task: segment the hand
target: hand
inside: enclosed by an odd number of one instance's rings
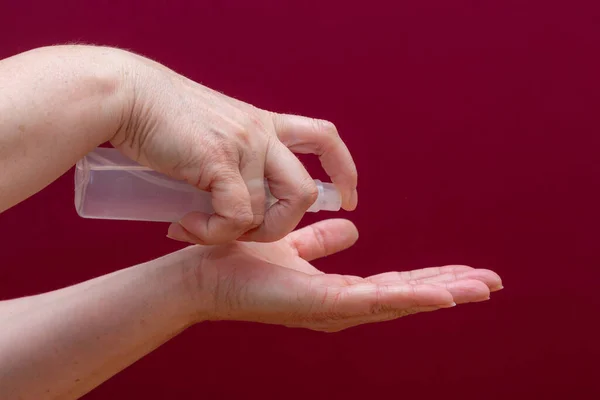
[[[135,160],[158,171],[212,192],[214,214],[190,213],[175,226],[170,227],[170,236],[184,238],[176,232],[184,228],[191,243],[220,244],[239,239],[251,241],[274,241],[283,237],[294,229],[306,211],[316,199],[317,190],[313,180],[293,152],[318,154],[325,170],[342,193],[342,208],[353,211],[357,204],[357,172],[351,155],[332,123],[304,117],[272,113],[231,98],[194,82],[160,65],[144,58],[130,55],[131,59],[126,68],[125,86],[130,94],[127,109],[120,128],[112,140],[113,145]],[[268,179],[270,191],[280,201],[265,211],[264,178]]]
[[[335,253],[352,246],[359,235],[351,221],[334,219],[320,222],[296,231],[273,243],[258,243],[236,242],[225,245],[204,248],[197,269],[197,281],[205,295],[198,303],[204,304],[203,319],[250,321],[306,328],[319,331],[332,332],[362,324],[390,320],[416,313],[436,310],[463,303],[487,300],[491,291],[500,290],[502,286],[500,277],[492,271],[461,266],[450,266],[403,272],[389,272],[364,278],[348,275],[324,274],[308,262]]]

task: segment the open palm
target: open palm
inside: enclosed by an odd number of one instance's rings
[[[364,278],[350,275],[325,274],[311,265],[309,261],[338,252],[353,245],[358,236],[355,226],[347,220],[333,219],[320,222],[293,232],[280,241],[271,243],[235,242],[227,245],[207,247],[198,271],[199,281],[205,290],[211,293],[212,309],[211,319],[261,322],[331,332],[366,323],[389,320],[416,313],[450,307],[462,303],[481,301],[488,299],[491,291],[502,289],[501,278],[492,271],[464,266],[448,266],[401,272],[389,272]]]

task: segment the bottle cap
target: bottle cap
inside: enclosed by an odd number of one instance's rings
[[[333,183],[322,182],[319,180],[315,180],[318,190],[318,195],[317,199],[313,205],[307,210],[308,212],[329,211],[338,211],[341,209],[341,205],[342,201],[340,192],[337,189]]]

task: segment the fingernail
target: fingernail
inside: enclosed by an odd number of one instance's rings
[[[347,199],[348,200],[344,202],[344,206],[343,208],[348,211],[352,211],[356,209],[358,201],[358,194],[356,188],[349,193],[349,196],[345,191],[343,198]]]
[[[499,291],[505,288],[501,285],[490,289],[490,291]]]
[[[174,223],[169,226],[167,235],[166,236],[170,239],[178,241],[187,241],[186,239],[186,235],[184,230],[182,226],[177,223]]]
[[[454,302],[444,305],[439,306],[442,308],[451,308],[456,306],[457,304]]]
[[[175,241],[186,242],[187,242],[187,241],[181,238],[178,238],[173,236],[169,234],[166,235],[167,238]]]

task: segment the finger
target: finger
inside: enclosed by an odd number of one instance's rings
[[[490,291],[489,283],[495,284],[495,282],[485,282],[477,278],[482,278],[489,281],[489,277],[480,275],[473,274],[474,278],[463,277],[459,279],[455,274],[450,273],[428,278],[416,280],[389,280],[384,283],[388,285],[397,284],[407,284],[418,285],[427,284],[437,286],[445,289],[452,294],[454,301],[458,304],[483,301],[490,299]],[[466,274],[476,271],[476,270],[464,273]]]
[[[450,273],[456,273],[473,270],[472,267],[460,265],[448,265],[450,266],[436,267],[432,267],[410,271],[395,271],[382,273],[368,277],[366,280],[373,283],[384,283],[389,282],[398,283],[402,281],[412,281],[436,276],[441,274]]]
[[[178,223],[171,223],[168,229],[167,237],[174,240],[190,243],[200,243],[200,240],[189,232]]]
[[[198,238],[201,244],[222,244],[236,239],[250,228],[254,220],[248,189],[239,172],[233,168],[224,168],[216,171],[215,177],[209,185],[209,189],[212,195],[212,204],[215,214],[208,214],[197,212],[192,212],[186,215],[179,221],[180,225],[190,233]]]
[[[299,160],[284,146],[277,142],[268,151],[265,164],[265,176],[268,181],[270,193],[279,200],[267,210],[262,225],[244,235],[242,239],[262,242],[268,242],[281,239],[295,228],[308,208],[316,201],[318,190],[315,183]]]
[[[336,308],[338,311],[353,312],[359,314],[367,312],[371,314],[379,313],[385,311],[409,309],[417,307],[432,306],[450,306],[454,305],[453,297],[448,291],[440,287],[432,285],[380,285],[368,283],[359,283],[345,288]]]
[[[476,280],[482,282],[492,291],[496,291],[503,288],[500,276],[491,270],[483,269],[475,269],[462,272],[450,272],[437,275],[432,277],[417,279],[416,283],[434,284],[437,283],[446,283],[464,280]]]
[[[312,292],[308,301],[318,305],[313,308],[313,312],[334,314],[341,317],[350,317],[374,314],[386,311],[400,310],[430,306],[448,307],[454,305],[453,297],[447,290],[441,287],[432,285],[419,285],[399,284],[383,285],[364,282],[332,289],[328,282],[328,275],[315,275],[310,277]]]
[[[383,284],[431,284],[446,283],[465,280],[477,280],[484,283],[488,287],[490,291],[497,291],[503,288],[501,279],[499,275],[492,271],[484,269],[474,269],[470,267],[462,266],[447,266],[439,268],[437,267],[414,271],[398,272],[391,272],[377,275],[367,278],[368,281]]]
[[[478,280],[459,280],[461,281],[447,282],[442,282],[434,284],[434,285],[445,289],[452,294],[455,303],[460,304],[475,302],[485,301],[490,299],[490,291],[488,287],[485,283]]]
[[[254,219],[250,228],[251,229],[260,226],[263,222],[265,214],[265,190],[264,167],[264,157],[260,156],[255,152],[250,152],[250,154],[243,154],[240,167],[241,176],[245,183],[250,197],[250,203]]]
[[[345,210],[355,210],[358,201],[357,186],[357,170],[353,159],[346,145],[340,137],[336,128],[331,122],[299,116],[283,114],[273,114],[273,123],[280,141],[294,153],[315,154],[319,157],[321,164],[333,183],[338,187],[342,195],[342,205]]]
[[[358,231],[356,227],[352,222],[342,219],[328,219],[305,227],[291,233],[284,238],[297,253],[297,255],[307,261],[311,261],[320,258],[342,251],[352,246],[358,240]]]
[[[384,321],[424,311],[432,311],[439,308],[447,308],[456,305],[450,292],[441,287],[430,285],[380,285],[364,282],[342,287],[333,288],[328,283],[329,279],[327,275],[311,276],[311,294],[305,297],[305,302],[309,304],[308,314],[302,318],[312,329],[333,332],[364,323]]]

